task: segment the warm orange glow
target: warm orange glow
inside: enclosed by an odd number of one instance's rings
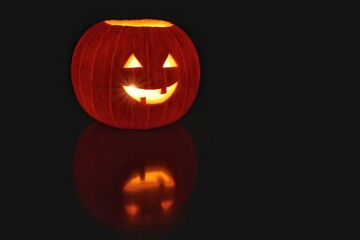
[[[173,204],[174,203],[173,200],[166,200],[161,202],[161,207],[166,211],[170,210],[169,209]]]
[[[169,27],[173,25],[173,24],[167,21],[162,20],[150,19],[136,19],[132,20],[107,20],[105,21],[107,24],[121,26],[140,27]]]
[[[141,89],[134,86],[123,86],[124,89],[127,94],[134,99],[139,102],[143,102],[147,104],[157,104],[162,103],[169,99],[174,92],[176,88],[178,83],[177,82],[172,85],[164,89]]]
[[[177,63],[176,62],[170,53],[169,52],[168,56],[163,65],[163,68],[166,68],[177,67]]]
[[[163,169],[160,169],[156,170],[152,170],[146,171],[142,179],[139,173],[132,177],[130,179],[125,185],[123,189],[125,193],[126,192],[135,192],[153,188],[158,188],[161,186],[163,186],[167,188],[171,188],[175,187],[175,184],[173,179],[171,175],[164,170]]]
[[[139,207],[137,205],[133,204],[129,204],[124,206],[126,213],[130,216],[135,216],[139,211]]]
[[[142,66],[138,60],[135,56],[136,55],[132,54],[131,55],[128,59],[124,66],[124,68],[142,68]]]

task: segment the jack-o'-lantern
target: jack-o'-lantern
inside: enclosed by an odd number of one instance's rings
[[[134,20],[108,20],[100,22],[90,27],[81,37],[75,48],[72,58],[71,71],[72,84],[78,101],[82,108],[92,117],[101,122],[114,127],[129,129],[148,129],[163,126],[177,121],[189,110],[195,99],[198,91],[200,79],[200,64],[196,48],[189,36],[178,26],[168,21],[152,19],[138,19]]]
[[[176,223],[176,216],[187,201],[192,191],[195,182],[197,166],[196,152],[194,144],[190,136],[182,126],[176,123],[159,128],[144,131],[114,128],[98,122],[93,122],[84,130],[77,143],[74,154],[73,165],[73,178],[79,201],[85,207],[85,211],[94,216],[102,223],[128,230],[151,230],[152,228],[168,230]]]

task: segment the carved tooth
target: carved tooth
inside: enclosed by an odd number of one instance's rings
[[[161,90],[161,94],[166,94],[167,90],[166,86],[165,88],[164,86]]]

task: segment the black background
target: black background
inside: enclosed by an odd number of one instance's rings
[[[6,62],[3,83],[3,136],[4,144],[3,165],[5,212],[5,239],[126,239],[125,234],[98,223],[88,216],[77,199],[72,178],[72,156],[77,141],[83,130],[93,121],[78,104],[71,85],[70,70],[71,57],[76,43],[87,28],[100,21],[110,19],[154,18],[168,20],[182,28],[192,39],[198,51],[201,65],[201,77],[198,95],[191,109],[179,122],[191,135],[195,143],[198,156],[198,169],[196,183],[192,194],[180,217],[182,222],[164,238],[169,239],[205,239],[213,237],[217,239],[259,239],[263,237],[286,236],[292,238],[319,229],[318,220],[322,217],[321,204],[317,204],[317,192],[310,189],[307,180],[315,168],[310,162],[312,158],[307,129],[308,122],[314,119],[307,114],[307,99],[313,91],[302,92],[310,77],[309,72],[314,65],[307,63],[317,57],[309,48],[320,43],[318,38],[322,21],[308,21],[313,13],[300,11],[296,6],[258,5],[251,6],[207,4],[202,7],[195,7],[188,3],[166,3],[155,6],[150,3],[127,3],[118,1],[109,3],[58,4],[54,3],[40,4],[30,3],[12,8],[3,8],[3,12],[12,13],[2,22],[3,32],[3,57]]]

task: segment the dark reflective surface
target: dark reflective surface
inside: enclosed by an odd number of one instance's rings
[[[276,238],[297,239],[302,233],[305,240],[317,229],[320,237],[326,230],[317,228],[325,216],[330,216],[337,203],[326,209],[326,215],[317,210],[325,202],[315,198],[324,185],[312,183],[310,176],[326,171],[316,163],[323,153],[311,154],[321,141],[308,126],[316,122],[314,115],[322,109],[322,105],[313,104],[309,96],[318,94],[324,88],[313,85],[323,75],[305,71],[308,65],[315,70],[321,61],[311,55],[327,41],[315,40],[328,18],[322,18],[322,24],[316,24],[301,12],[297,15],[276,6],[272,8],[257,3],[253,9],[236,2],[230,4],[206,3],[198,8],[182,2],[159,4],[149,1],[143,2],[83,3],[76,6],[75,2],[44,3],[37,7],[33,1],[19,4],[15,1],[13,9],[4,5],[3,14],[10,13],[3,21],[3,50],[1,128],[2,146],[1,150],[2,182],[6,186],[1,190],[4,212],[3,218],[5,233],[4,239],[119,240],[136,235],[158,239],[261,239]],[[199,92],[190,110],[177,123],[186,129],[177,130],[177,126],[151,131],[147,134],[108,129],[92,124],[93,120],[82,109],[77,101],[71,84],[70,71],[71,58],[77,42],[87,28],[104,19],[144,18],[145,17],[164,19],[175,23],[191,37],[198,51],[201,69]],[[192,161],[192,150],[184,155],[189,147],[188,142],[193,142],[197,160]],[[139,214],[133,224],[127,219],[126,211]],[[159,177],[159,181],[147,182],[146,171]],[[164,210],[167,206],[171,214],[168,221]],[[141,175],[146,185],[135,182]],[[151,215],[154,221],[142,221]],[[333,45],[325,50],[330,54]],[[345,161],[338,157],[339,165]],[[315,191],[309,191],[315,185]]]
[[[179,212],[188,199],[194,187],[197,171],[197,153],[192,139],[185,128],[176,123],[162,128],[147,130],[126,130],[118,129],[96,122],[92,122],[81,135],[76,145],[73,162],[73,178],[78,198],[88,214],[95,217],[99,223],[108,225],[117,229],[120,235],[146,238],[165,235],[176,225]]]

